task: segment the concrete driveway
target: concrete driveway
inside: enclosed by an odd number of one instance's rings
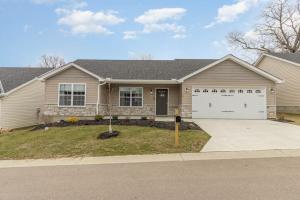
[[[268,120],[228,120],[206,119],[196,119],[192,120],[199,125],[205,131],[212,136],[212,137],[206,145],[202,151],[202,152],[223,151],[237,151],[258,150],[281,149],[300,149],[300,126],[284,123],[277,122]]]

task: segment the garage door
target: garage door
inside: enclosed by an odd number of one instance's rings
[[[266,110],[266,89],[256,88],[200,88],[194,87],[192,94],[192,118],[209,118],[232,119],[267,119]]]

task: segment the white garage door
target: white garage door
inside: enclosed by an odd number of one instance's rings
[[[209,118],[232,119],[267,119],[266,104],[266,89],[256,88],[200,88],[194,87],[192,93],[192,118]]]

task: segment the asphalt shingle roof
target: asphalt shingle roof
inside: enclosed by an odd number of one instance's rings
[[[3,86],[4,91],[7,92],[41,75],[52,69],[50,68],[38,68],[18,67],[0,67],[0,80]]]
[[[74,63],[87,70],[97,75],[102,78],[122,79],[141,80],[164,80],[179,79],[200,69],[218,60],[215,59],[177,59],[175,60],[76,60]]]
[[[279,58],[280,58],[290,61],[300,64],[300,53],[270,53],[270,55],[275,56]]]

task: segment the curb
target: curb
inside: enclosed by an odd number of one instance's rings
[[[53,159],[38,159],[16,160],[0,160],[0,168],[30,167],[62,166],[83,165],[91,165],[98,164],[96,165],[107,164],[122,164],[139,163],[162,162],[178,162],[208,160],[215,160],[238,159],[270,158],[293,157],[300,157],[300,149],[295,150],[272,150],[250,151],[226,152],[214,152],[192,153],[161,154],[151,155],[138,155],[116,156],[94,157],[63,158]]]

